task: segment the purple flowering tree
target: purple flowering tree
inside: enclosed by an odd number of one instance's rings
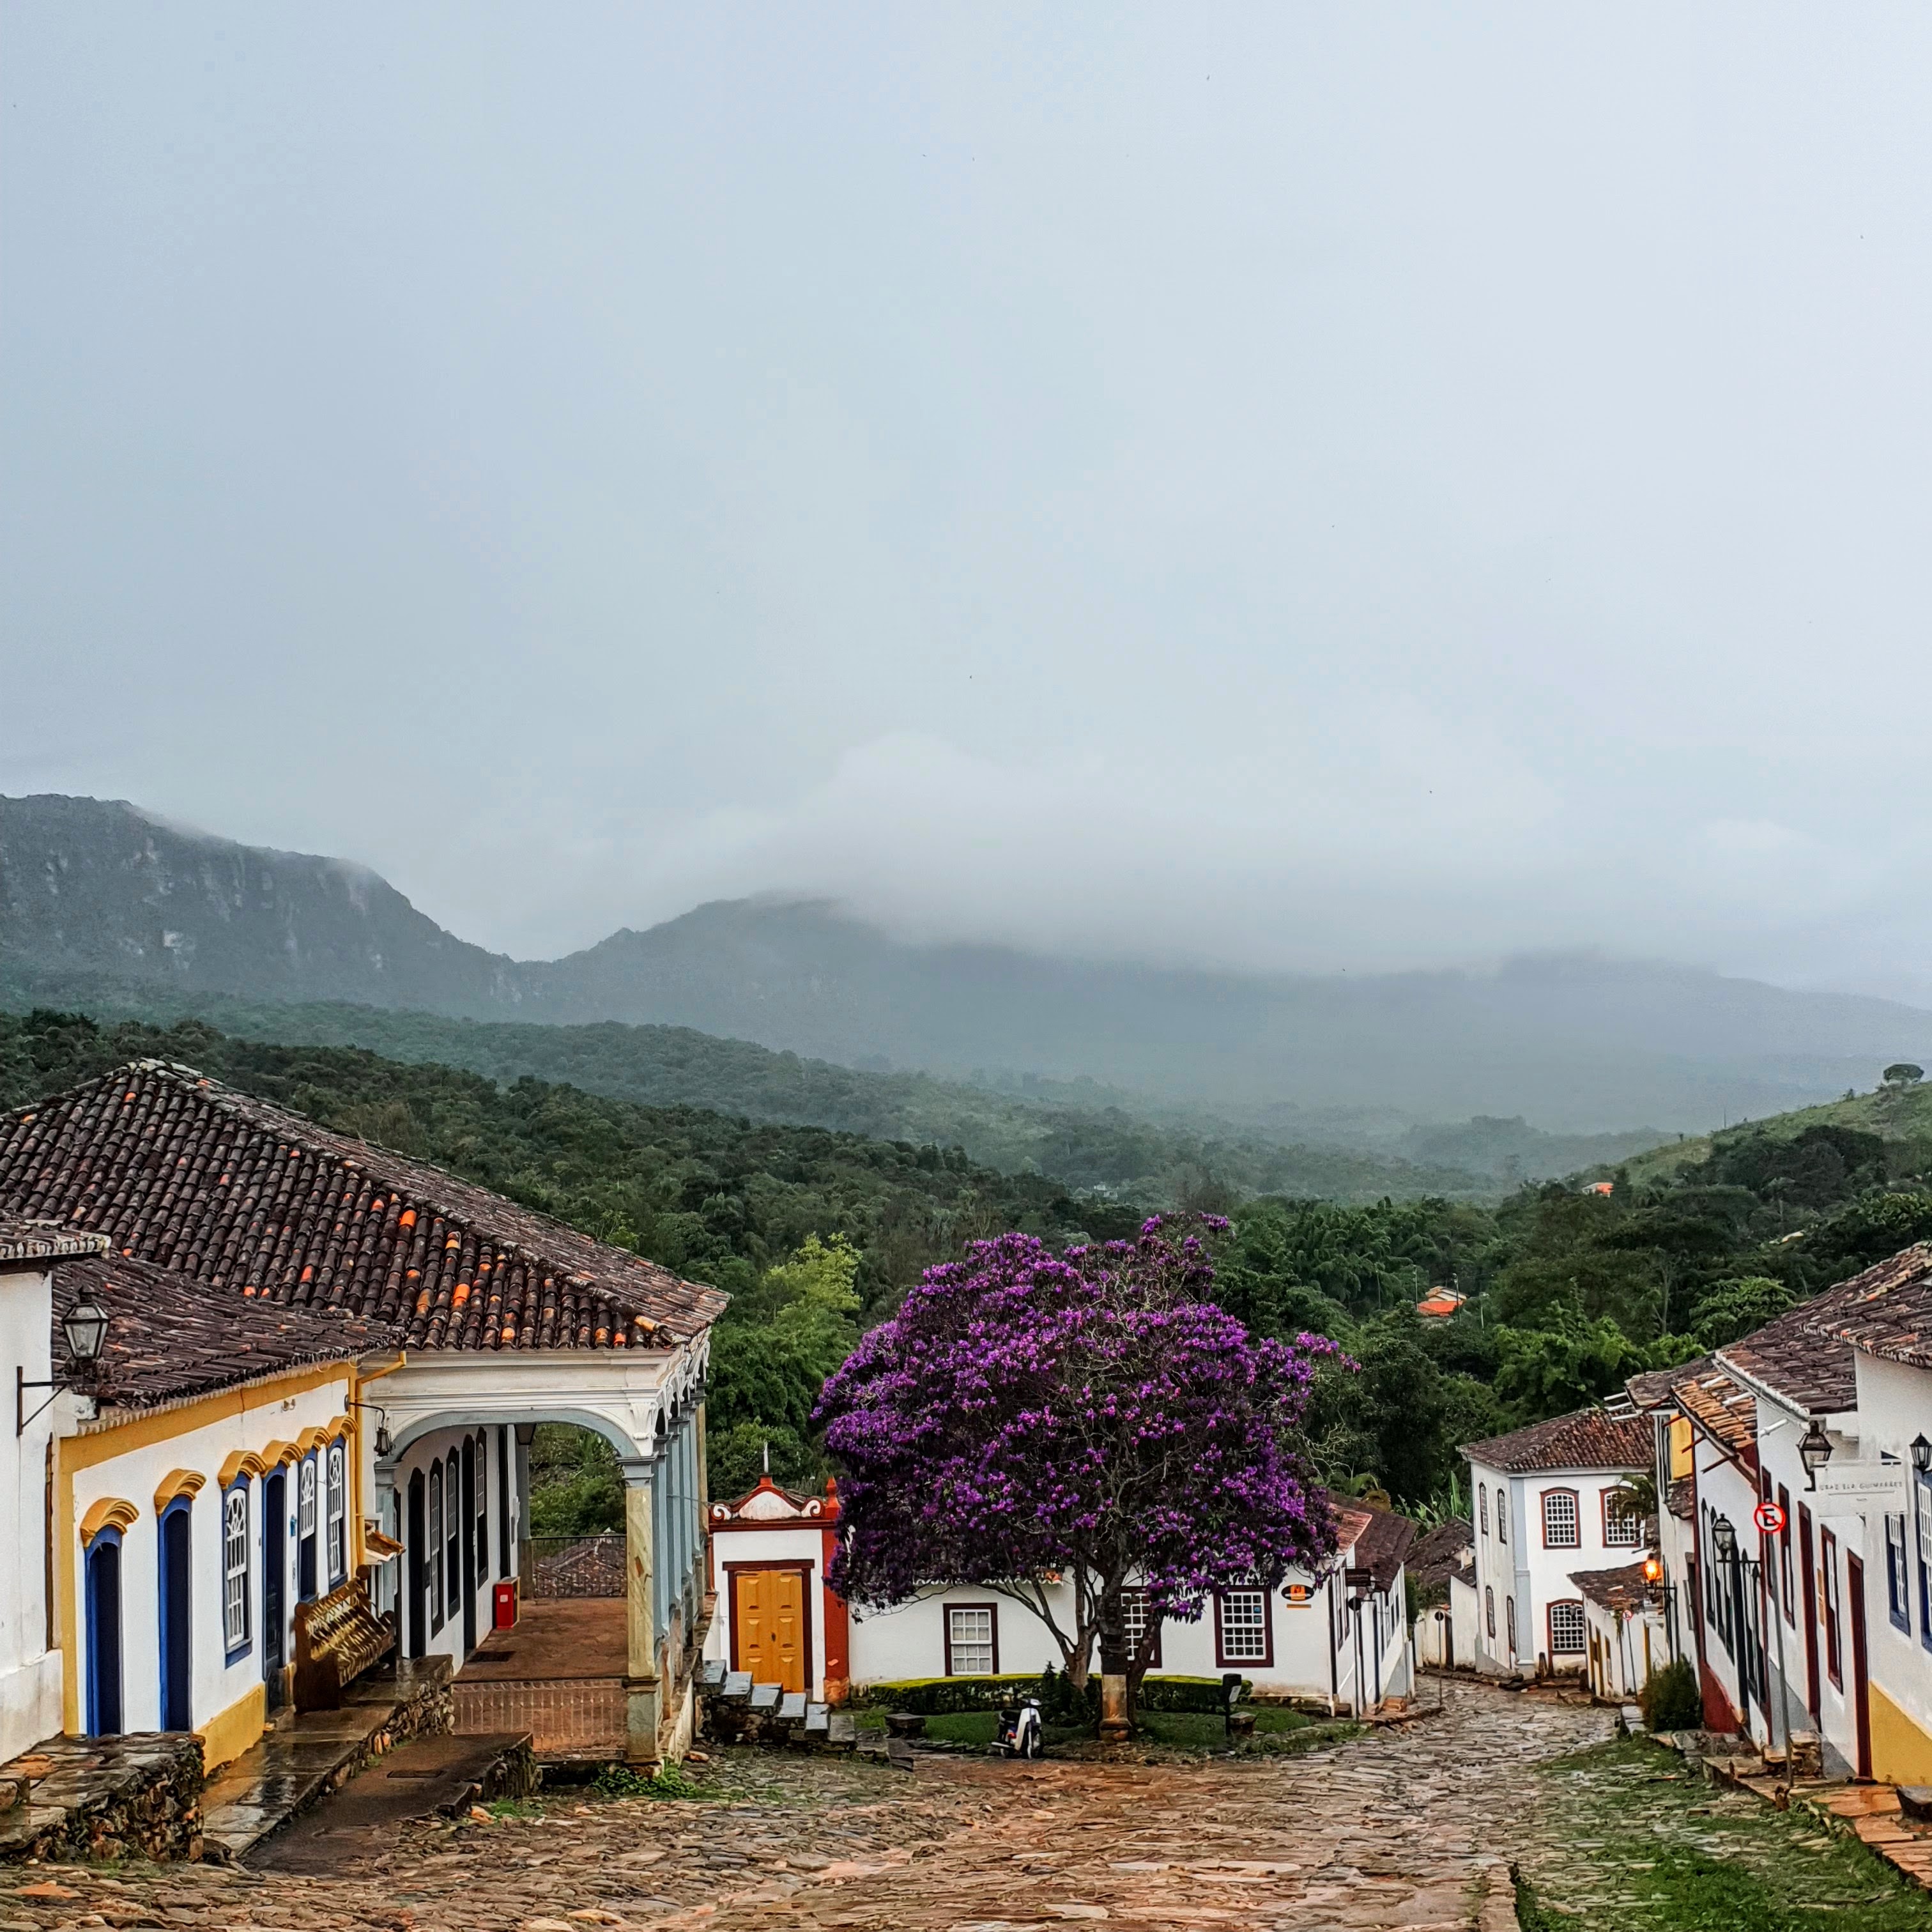
[[[980,1586],[1024,1603],[1052,1631],[1073,1681],[1084,1684],[1097,1637],[1102,1681],[1103,1735],[1124,1736],[1128,1697],[1145,1670],[1160,1618],[1193,1621],[1216,1588],[1276,1581],[1290,1567],[1315,1565],[1334,1552],[1334,1524],[1298,1435],[1318,1358],[1334,1350],[1325,1339],[1304,1334],[1292,1345],[1256,1336],[1210,1299],[1214,1270],[1202,1236],[1227,1224],[1205,1217],[1178,1238],[1156,1218],[1135,1239],[1054,1252],[1036,1238],[1014,1233],[971,1244],[965,1259],[929,1269],[892,1319],[872,1330],[824,1386],[818,1414],[842,1464],[840,1542],[830,1580],[857,1605],[897,1604],[932,1584]],[[1130,1582],[1148,1594],[1148,1636],[1130,1655],[1123,1600]],[[1070,1610],[1048,1586],[1070,1582]]]

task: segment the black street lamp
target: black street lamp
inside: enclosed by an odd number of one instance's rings
[[[1829,1462],[1834,1452],[1833,1446],[1820,1421],[1814,1418],[1798,1445],[1798,1454],[1808,1474],[1807,1490],[1815,1491],[1816,1472]]]
[[[16,1366],[16,1438],[23,1435],[26,1425],[46,1411],[61,1390],[82,1390],[92,1386],[104,1346],[110,1318],[104,1310],[91,1300],[83,1300],[74,1305],[62,1318],[61,1326],[68,1352],[67,1374],[46,1380],[28,1380],[22,1366]],[[28,1388],[52,1391],[30,1416],[25,1409],[25,1393]]]
[[[1916,1472],[1922,1477],[1932,1473],[1932,1442],[1922,1432],[1910,1444],[1911,1462]]]

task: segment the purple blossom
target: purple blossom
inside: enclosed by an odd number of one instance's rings
[[[1304,1334],[1292,1344],[1256,1336],[1210,1299],[1213,1263],[1199,1232],[1175,1237],[1156,1218],[1134,1239],[1054,1252],[1035,1237],[1012,1233],[971,1244],[964,1260],[929,1269],[891,1319],[870,1332],[825,1384],[818,1413],[842,1466],[840,1542],[830,1580],[861,1604],[899,1602],[931,1583],[1002,1587],[1042,1608],[1041,1579],[1070,1574],[1081,1586],[1080,1630],[1058,1634],[1081,1670],[1104,1603],[1117,1616],[1120,1584],[1132,1576],[1162,1616],[1192,1620],[1214,1590],[1316,1566],[1334,1552],[1334,1524],[1298,1436],[1318,1360],[1336,1352],[1325,1338]]]

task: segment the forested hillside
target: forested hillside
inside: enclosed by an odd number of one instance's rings
[[[1238,1204],[1218,1246],[1221,1298],[1258,1330],[1284,1335],[1310,1328],[1336,1337],[1356,1365],[1325,1372],[1315,1419],[1320,1465],[1338,1487],[1379,1488],[1424,1510],[1451,1502],[1458,1443],[1613,1392],[1627,1376],[1731,1341],[1800,1299],[1932,1232],[1932,1103],[1904,1090],[1867,1108],[1876,1130],[1811,1120],[1733,1130],[1674,1168],[1621,1172],[1608,1194],[1556,1182],[1522,1188],[1496,1207],[1439,1198],[1354,1204],[1262,1199]],[[1126,1233],[1139,1222],[1138,1207],[976,1164],[962,1151],[680,1107],[650,1108],[528,1078],[501,1087],[474,1072],[387,1060],[359,1048],[250,1042],[190,1022],[167,1030],[42,1012],[0,1018],[0,1102],[18,1106],[141,1054],[174,1058],[344,1130],[438,1162],[734,1294],[714,1350],[712,1398],[716,1492],[750,1481],[766,1441],[780,1478],[809,1481],[824,1472],[809,1420],[819,1379],[925,1267],[974,1236],[1018,1226],[1057,1241]],[[1413,1304],[1434,1283],[1455,1284],[1469,1299],[1453,1320],[1424,1322]],[[600,1479],[587,1472],[583,1506],[594,1520]]]
[[[1556,1152],[1569,1150],[1572,1167],[1622,1149],[1613,1141],[1571,1142],[1537,1133],[1520,1122],[1469,1123],[1472,1164],[1460,1166],[1452,1155],[1462,1127],[1434,1129],[1431,1153],[1412,1158],[1343,1146],[1304,1144],[1210,1118],[1165,1121],[1128,1108],[1097,1087],[1084,1103],[1001,1093],[916,1072],[860,1070],[681,1028],[607,1022],[570,1027],[476,1021],[338,1002],[286,1006],[84,976],[27,974],[0,968],[0,1006],[56,1006],[104,1020],[132,1018],[164,1025],[195,1017],[230,1035],[287,1044],[363,1047],[390,1059],[462,1067],[504,1084],[529,1076],[647,1106],[697,1106],[766,1122],[818,1126],[879,1138],[962,1147],[975,1162],[1010,1173],[1043,1173],[1076,1190],[1106,1190],[1158,1206],[1268,1193],[1352,1201],[1424,1196],[1493,1198],[1512,1159],[1516,1172],[1546,1172]]]

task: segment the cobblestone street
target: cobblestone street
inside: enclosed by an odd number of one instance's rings
[[[706,1801],[553,1799],[526,1816],[411,1830],[394,1850],[326,1878],[264,1876],[214,1868],[14,1868],[0,1883],[0,1927],[43,1929],[76,1925],[292,1928],[525,1928],[525,1932],[576,1932],[584,1926],[934,1928],[956,1932],[1102,1919],[1122,1927],[1451,1928],[1474,1924],[1473,1893],[1488,1865],[1510,1856],[1540,1795],[1534,1766],[1608,1733],[1606,1714],[1453,1684],[1446,1714],[1292,1758],[1180,1765],[1045,1763],[1010,1767],[986,1758],[925,1756],[911,1779],[872,1762],[740,1756],[703,1769]]]

